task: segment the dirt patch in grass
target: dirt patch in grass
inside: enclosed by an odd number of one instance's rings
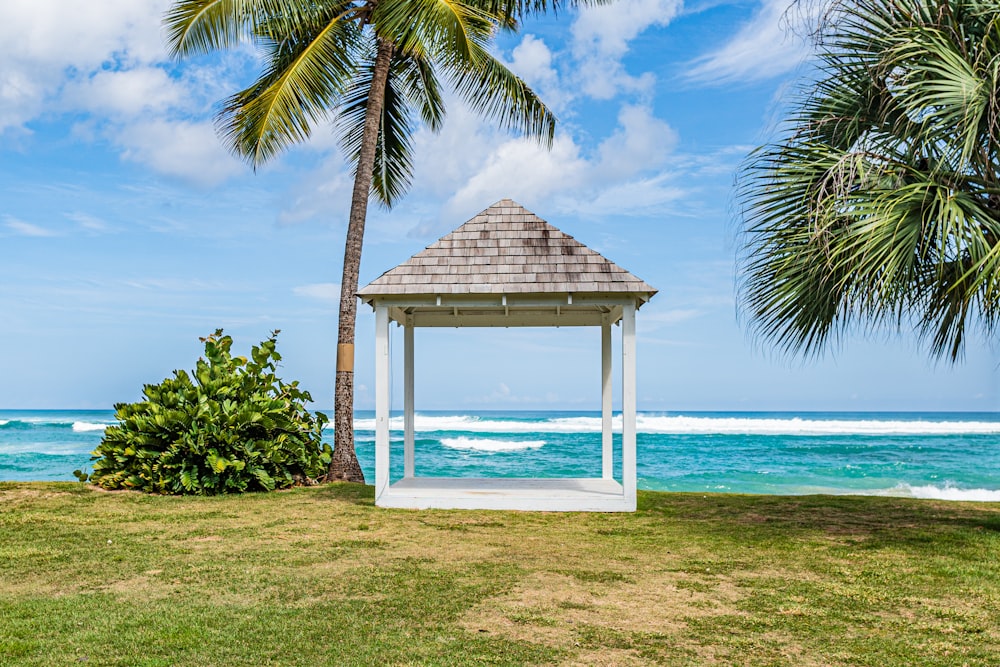
[[[995,665],[1000,646],[1000,506],[878,498],[726,496],[640,493],[640,510],[634,514],[597,514],[386,510],[372,507],[372,488],[342,485],[224,498],[179,498],[98,492],[70,484],[0,485],[0,623],[17,653],[18,665],[65,665],[63,647],[71,644],[89,656],[115,652],[121,664],[248,664],[317,665],[358,664],[775,665]],[[295,645],[294,654],[273,652],[276,637]],[[101,618],[101,633],[79,629]]]
[[[175,584],[158,579],[155,574],[143,574],[137,576],[119,580],[97,588],[96,591],[111,593],[119,597],[152,601],[166,599],[176,590],[179,583]]]
[[[658,664],[652,660],[642,658],[634,650],[614,649],[601,649],[593,651],[582,651],[573,658],[563,663],[566,667],[641,667]]]
[[[707,583],[704,591],[676,585],[690,579],[689,574],[673,572],[643,576],[641,582],[621,581],[582,581],[576,576],[552,572],[534,572],[518,583],[515,589],[505,595],[485,600],[463,620],[463,627],[472,632],[485,629],[513,639],[571,647],[579,644],[580,628],[606,630],[629,635],[679,635],[691,618],[741,614],[736,605],[741,596],[739,588],[729,579],[719,578]],[[629,655],[634,664],[645,664],[638,656],[626,651],[604,656],[598,650],[587,653],[598,664],[615,664],[614,656]]]

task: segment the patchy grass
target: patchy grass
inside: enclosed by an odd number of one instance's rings
[[[1000,505],[853,497],[790,497],[641,493],[636,514],[580,514],[386,510],[373,508],[371,487],[335,485],[277,493],[194,499],[100,492],[81,484],[0,483],[0,665],[364,665],[368,664],[769,665],[995,665],[1000,654]]]

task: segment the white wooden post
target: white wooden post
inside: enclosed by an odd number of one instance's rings
[[[376,410],[375,439],[376,468],[375,477],[375,491],[376,503],[389,487],[390,453],[389,424],[390,408],[389,322],[388,309],[385,305],[375,305],[375,338],[376,342],[375,363],[375,404]]]
[[[634,302],[624,306],[622,313],[622,465],[624,496],[635,508],[636,496],[636,394],[637,390],[636,365],[635,315],[636,307]]]
[[[404,324],[404,478],[415,477],[414,426],[414,328],[409,316]]]
[[[613,479],[612,395],[612,335],[610,317],[606,315],[603,319],[601,330],[602,340],[602,474],[603,479]]]

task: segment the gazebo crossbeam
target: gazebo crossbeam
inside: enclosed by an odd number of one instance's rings
[[[653,288],[508,199],[502,200],[395,269],[390,270],[358,292],[360,297],[375,309],[376,331],[376,505],[387,507],[575,511],[634,511],[636,506],[636,364],[635,317],[637,309],[657,292]],[[552,478],[538,479],[417,477],[415,470],[414,359],[414,332],[416,328],[451,327],[529,327],[595,326],[601,328],[601,477],[589,478]],[[390,479],[390,322],[404,327],[404,476],[393,484]],[[621,324],[622,386],[621,481],[614,479],[612,417],[612,325]]]

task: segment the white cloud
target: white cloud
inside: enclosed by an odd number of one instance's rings
[[[577,191],[565,196],[560,197],[554,202],[558,211],[587,217],[663,215],[667,205],[678,201],[689,195],[688,191],[672,183],[677,176],[671,172],[665,172],[651,177],[632,180],[589,191]],[[671,211],[675,216],[678,211]]]
[[[526,34],[518,45],[513,49],[508,67],[528,84],[538,95],[548,107],[558,114],[564,110],[573,97],[573,93],[563,87],[557,71],[553,63],[553,55],[547,44],[541,39],[531,34]]]
[[[81,229],[91,233],[104,233],[112,231],[112,227],[103,220],[83,212],[71,212],[65,216],[72,221],[77,223]]]
[[[25,124],[46,114],[87,114],[73,126],[73,136],[80,141],[106,141],[119,148],[123,160],[142,164],[157,172],[201,186],[213,186],[242,171],[240,163],[223,149],[209,118],[211,105],[237,88],[230,79],[246,64],[246,52],[222,57],[211,66],[185,63],[173,73],[164,68],[167,58],[161,18],[172,0],[4,0],[0,5],[0,111],[0,134],[25,131]]]
[[[9,67],[0,73],[0,132],[16,128],[20,129],[21,125],[32,118],[41,108],[44,95],[44,87],[41,79],[32,75],[30,71],[21,71],[14,67]]]
[[[282,224],[292,224],[320,218],[332,218],[339,222],[347,222],[353,186],[353,181],[346,162],[338,150],[325,159],[319,168],[311,171],[284,196],[290,202],[279,212],[278,221]],[[376,207],[369,203],[369,214]]]
[[[115,140],[122,148],[122,158],[147,165],[159,172],[199,187],[211,187],[247,169],[223,148],[210,121],[178,121],[161,118],[148,120],[139,120],[120,128]]]
[[[160,20],[169,0],[19,0],[5,0],[0,5],[0,84],[0,132],[19,127],[43,111],[46,102],[57,95],[68,75],[95,72],[106,66],[128,66],[136,63],[161,60],[165,57],[160,27]]]
[[[587,164],[580,154],[578,145],[567,135],[556,136],[553,148],[548,150],[531,142],[519,139],[511,139],[501,144],[492,151],[476,173],[472,174],[450,199],[446,208],[459,211],[477,210],[486,202],[492,202],[508,196],[520,201],[539,201],[568,184],[580,183],[586,180]]]
[[[634,178],[656,171],[666,163],[676,144],[676,133],[668,124],[652,115],[649,108],[625,104],[619,112],[619,125],[598,147],[593,155],[585,155],[582,146],[567,134],[559,133],[551,150],[522,139],[507,139],[490,152],[447,202],[445,212],[449,216],[479,210],[485,204],[508,196],[526,204],[550,200],[550,210],[599,213],[611,211],[621,215],[679,197],[679,190],[668,185],[666,176]]]
[[[619,125],[612,135],[603,141],[599,147],[599,162],[600,177],[620,180],[625,177],[662,165],[676,146],[678,138],[676,132],[665,122],[653,116],[648,108],[634,105],[624,105],[619,112]]]
[[[415,137],[415,183],[404,204],[387,217],[370,205],[368,229],[377,231],[373,240],[402,240],[408,236],[434,237],[499,199],[510,196],[530,208],[543,206],[546,213],[569,212],[584,215],[643,215],[686,194],[673,183],[675,173],[666,170],[677,142],[677,133],[646,106],[622,104],[616,128],[590,151],[567,131],[558,132],[550,151],[536,142],[507,135],[492,128],[460,104],[450,104],[448,117],[439,135],[422,128]],[[304,182],[296,185],[279,219],[283,222],[297,222],[329,216],[331,211],[339,212],[337,220],[346,219],[351,183],[347,165],[339,154],[331,157]]]
[[[70,108],[102,114],[110,114],[133,117],[152,112],[161,114],[182,103],[186,96],[184,88],[177,80],[171,78],[164,69],[152,66],[143,66],[127,70],[103,70],[70,84],[63,96],[63,102]]]
[[[314,283],[294,287],[292,290],[295,295],[328,303],[340,304],[341,286],[339,283]]]
[[[621,91],[636,93],[644,93],[650,89],[654,81],[653,75],[647,72],[638,76],[628,74],[621,63],[629,48],[629,42],[651,26],[666,26],[677,16],[682,6],[681,0],[633,0],[629,2],[587,7],[583,8],[571,28],[573,56],[577,61],[574,79],[577,85],[586,95],[598,99],[611,99]]]
[[[678,13],[683,4],[678,0],[633,0],[632,2],[583,7],[571,29],[574,41],[574,50],[591,51],[604,55],[620,57],[628,51],[628,43],[651,25],[667,25]]]
[[[4,226],[16,235],[32,237],[48,237],[57,236],[57,233],[46,228],[8,216],[4,218]]]
[[[637,320],[638,326],[641,331],[653,331],[665,326],[668,327],[697,318],[705,314],[705,311],[700,309],[673,309],[657,312],[648,312],[648,309],[643,312],[642,317]]]
[[[780,75],[795,69],[811,54],[811,48],[807,36],[811,26],[815,24],[823,3],[819,2],[801,3],[790,7],[789,0],[763,0],[763,5],[749,22],[742,27],[725,45],[695,60],[686,76],[692,80],[715,83],[728,83],[738,81],[757,81]]]

